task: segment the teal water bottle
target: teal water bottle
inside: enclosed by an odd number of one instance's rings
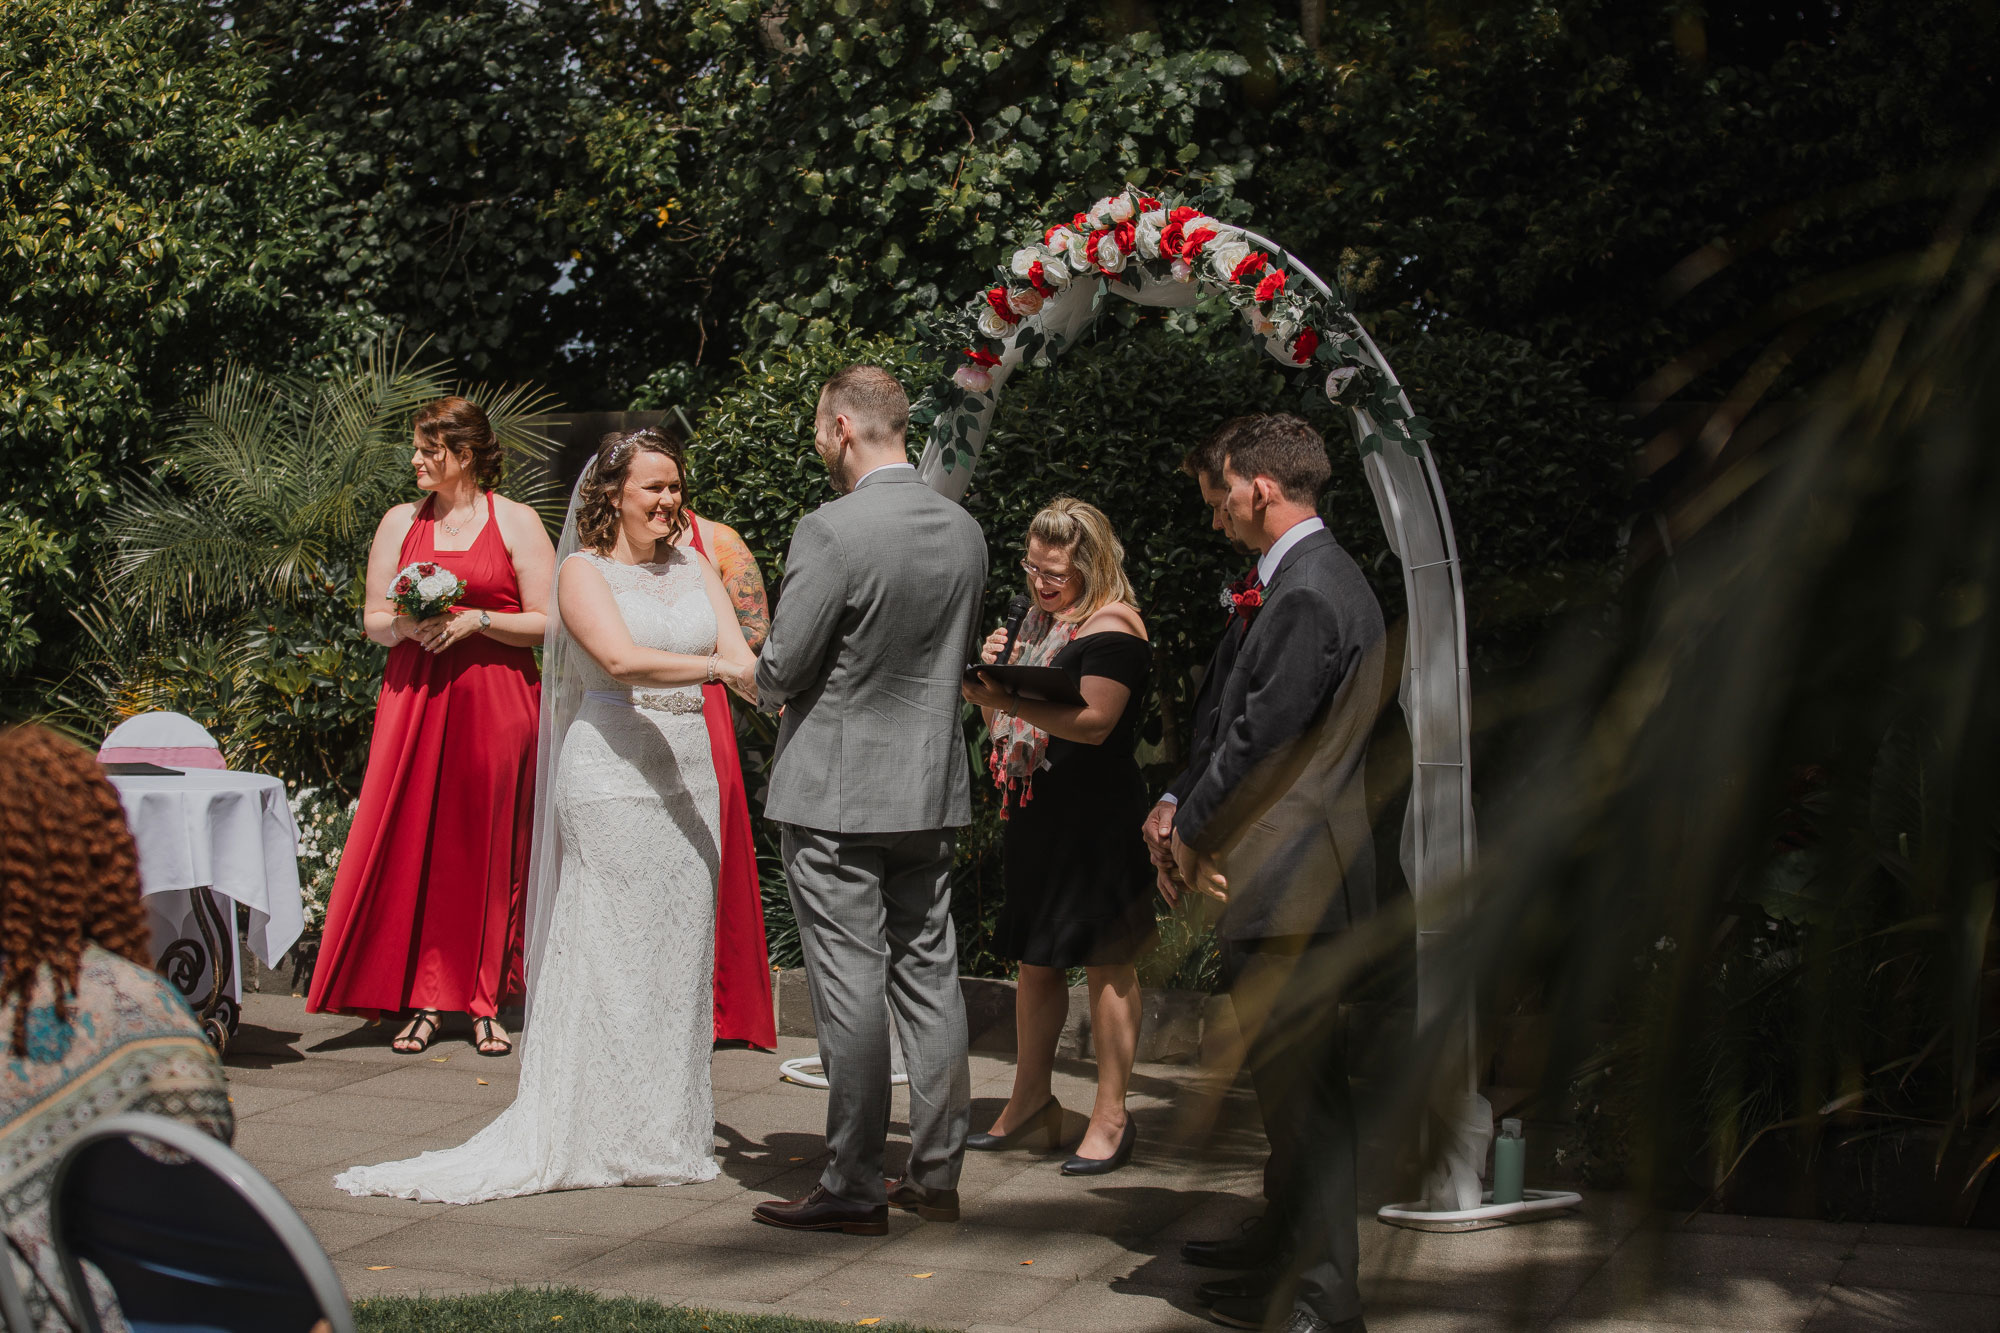
[[[1502,1119],[1499,1136],[1494,1142],[1494,1153],[1491,1202],[1496,1205],[1522,1202],[1523,1198],[1525,1147],[1521,1120],[1514,1118]]]

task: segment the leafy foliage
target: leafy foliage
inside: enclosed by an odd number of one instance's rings
[[[997,7],[954,0],[799,0],[756,20],[740,0],[703,0],[684,9],[695,66],[683,114],[698,149],[685,182],[710,295],[703,304],[757,343],[823,342],[845,327],[887,332],[965,294],[1003,242],[1026,242],[1026,228],[1094,181],[1145,181],[1193,166],[1229,175],[1248,170],[1255,152],[1227,115],[1235,81],[1250,64],[1228,44],[1205,45],[1179,21],[1139,30],[1047,0]]]
[[[1515,744],[1483,827],[1485,856],[1464,954],[1487,994],[1539,997],[1554,1018],[1553,1083],[1582,1063],[1586,1106],[1614,1124],[1595,1127],[1636,1183],[1684,1204],[1740,1188],[1734,1172],[1754,1150],[1786,1148],[1792,1173],[1760,1202],[1834,1213],[1857,1147],[1879,1139],[1923,1154],[1926,1198],[1902,1201],[1901,1216],[1967,1222],[2000,1151],[2000,951],[1994,900],[2000,743],[1991,612],[2000,594],[2000,472],[1988,443],[2000,414],[2000,308],[1994,301],[1993,170],[1970,177],[1958,217],[1990,219],[1969,231],[1950,220],[1935,235],[1926,282],[1904,284],[1863,360],[1834,372],[1803,419],[1776,404],[1744,427],[1764,442],[1671,512],[1672,551],[1635,572],[1610,636],[1570,636],[1517,704],[1532,742]],[[1592,1035],[1610,1018],[1613,1040],[1591,1055]]]
[[[108,0],[20,0],[0,17],[0,279],[11,297],[0,311],[0,638],[0,678],[25,670],[46,638],[66,636],[63,605],[79,603],[90,585],[90,533],[148,446],[156,411],[233,354],[265,355],[312,336],[332,311],[299,309],[292,298],[313,246],[308,223],[324,177],[310,149],[282,127],[259,125],[251,115],[266,87],[259,64],[215,41],[211,17],[200,4]]]
[[[257,54],[270,74],[262,117],[308,137],[324,155],[328,197],[316,215],[315,300],[363,311],[425,340],[463,375],[558,382],[567,390],[593,391],[609,376],[623,392],[670,351],[693,340],[692,319],[663,319],[657,253],[687,235],[677,213],[675,130],[657,114],[676,94],[661,67],[680,41],[648,6],[522,4],[517,0],[232,0],[231,42]]]

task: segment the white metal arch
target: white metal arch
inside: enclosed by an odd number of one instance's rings
[[[1459,1023],[1446,1047],[1459,1067],[1451,1081],[1464,1091],[1437,1107],[1445,1122],[1445,1149],[1427,1180],[1421,1212],[1440,1214],[1480,1209],[1480,1175],[1491,1130],[1490,1110],[1478,1093],[1477,1029],[1469,995],[1459,1015],[1446,1013],[1456,989],[1444,948],[1467,914],[1463,892],[1477,854],[1470,781],[1469,669],[1462,569],[1447,501],[1427,441],[1361,450],[1361,461],[1390,547],[1401,563],[1408,610],[1405,667],[1398,695],[1410,734],[1413,769],[1402,838],[1402,866],[1412,889],[1417,925],[1418,1030]],[[943,495],[962,500],[971,480],[1005,382],[1020,365],[1071,347],[1099,314],[1106,291],[1147,307],[1190,307],[1202,294],[1197,282],[1168,281],[1141,267],[1137,284],[1076,279],[1009,331],[971,431],[955,434],[940,413],[918,467],[923,478]],[[1374,369],[1394,384],[1405,413],[1415,413],[1381,350],[1326,282],[1282,247],[1255,232],[1241,231],[1244,240],[1262,246],[1326,297]],[[1380,432],[1365,407],[1344,406],[1356,445]],[[1290,368],[1293,362],[1282,341],[1263,338],[1264,350]],[[1020,335],[1031,329],[1042,336],[1023,348]]]

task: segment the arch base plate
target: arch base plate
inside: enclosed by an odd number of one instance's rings
[[[1386,1205],[1377,1210],[1377,1219],[1387,1224],[1423,1231],[1450,1232],[1481,1230],[1545,1219],[1563,1211],[1580,1207],[1583,1202],[1582,1196],[1574,1191],[1523,1190],[1523,1199],[1517,1203],[1493,1204],[1490,1189],[1482,1194],[1483,1203],[1479,1207],[1456,1210],[1426,1210],[1417,1202]]]

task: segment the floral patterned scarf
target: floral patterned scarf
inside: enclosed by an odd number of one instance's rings
[[[1032,778],[1043,764],[1049,735],[1011,714],[996,715],[992,729],[993,745],[988,765],[995,784],[1004,794],[1018,791],[1018,803],[1003,797],[1002,818],[1006,817],[1010,804],[1027,805],[1032,795]],[[1036,608],[1029,612],[1018,635],[1013,664],[1047,666],[1075,636],[1077,626]]]

